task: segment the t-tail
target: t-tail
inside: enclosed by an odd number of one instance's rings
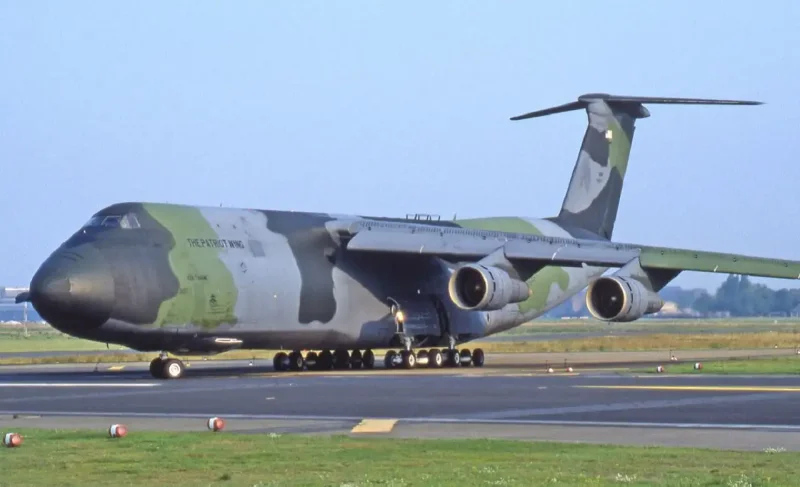
[[[588,124],[560,213],[551,220],[573,228],[586,230],[605,239],[611,239],[617,214],[637,119],[649,117],[650,113],[643,104],[760,105],[762,102],[733,100],[652,97],[619,96],[604,94],[585,94],[576,101],[510,118],[515,121],[582,109],[588,113]]]

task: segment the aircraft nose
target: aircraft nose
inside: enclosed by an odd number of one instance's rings
[[[34,275],[30,285],[30,300],[34,308],[47,322],[60,331],[74,335],[79,335],[103,324],[110,317],[114,302],[114,285],[112,275],[99,251],[91,246],[86,245],[70,249],[59,249],[44,262]]]

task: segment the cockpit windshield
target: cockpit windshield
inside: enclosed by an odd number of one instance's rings
[[[94,215],[84,226],[84,228],[114,228],[133,229],[140,228],[138,220],[134,213],[128,213],[124,215]]]

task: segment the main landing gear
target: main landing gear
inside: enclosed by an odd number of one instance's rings
[[[305,356],[299,351],[277,353],[273,360],[273,366],[276,371],[300,371],[305,369],[312,370],[343,370],[351,368],[356,369],[364,368],[369,370],[375,367],[375,356],[373,351],[368,349],[363,353],[359,350],[349,351],[341,349],[336,351],[324,350],[319,353],[315,352],[308,352]]]
[[[185,370],[185,366],[181,360],[172,358],[165,355],[161,355],[150,363],[150,372],[153,377],[159,379],[177,379],[182,377]]]
[[[384,364],[387,369],[396,368],[412,369],[421,366],[426,366],[430,368],[451,367],[468,366],[471,364],[477,367],[481,367],[484,365],[485,357],[483,350],[477,347],[475,350],[471,351],[467,349],[458,350],[454,349],[446,350],[433,349],[414,352],[413,350],[404,350],[397,352],[390,350],[386,353],[384,360]]]
[[[305,356],[299,351],[277,353],[273,360],[274,371],[330,370],[361,369],[373,369],[375,365],[375,355],[373,351],[368,349],[363,353],[359,350],[352,351],[344,350],[313,352],[308,352]],[[399,352],[392,350],[387,351],[384,357],[384,368],[389,369],[399,368],[412,369],[422,365],[431,368],[468,366],[471,364],[477,367],[484,366],[485,355],[482,349],[478,348],[472,351],[467,349],[457,350],[442,350],[436,349],[415,351],[411,350],[403,350]]]

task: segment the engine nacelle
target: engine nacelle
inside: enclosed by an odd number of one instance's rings
[[[662,308],[664,303],[659,295],[649,290],[637,280],[616,276],[600,277],[587,288],[586,303],[589,311],[595,318],[606,321],[622,322],[633,321],[640,318],[644,315],[657,312]]]
[[[473,264],[465,264],[456,269],[450,277],[448,289],[450,297],[455,304],[464,310],[498,310],[509,304],[524,301],[529,297],[531,292],[525,283],[510,276],[503,270],[496,267]]]

